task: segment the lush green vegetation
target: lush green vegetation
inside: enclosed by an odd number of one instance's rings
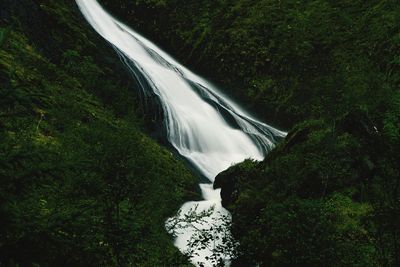
[[[172,215],[186,199],[195,197],[196,178],[166,150],[145,135],[143,128],[151,120],[143,116],[142,108],[137,103],[134,83],[124,71],[113,51],[84,22],[72,1],[0,1],[0,36],[0,266],[187,266],[187,261],[173,245],[172,240],[163,227],[166,218]]]
[[[265,0],[255,1],[246,0],[220,1],[201,0],[197,1],[171,0],[138,1],[120,0],[114,1],[100,0],[118,15],[123,16],[126,21],[171,51],[185,63],[191,65],[224,86],[232,96],[239,97],[244,104],[254,110],[266,120],[289,129],[295,124],[306,119],[323,117],[332,120],[354,107],[385,112],[385,102],[399,83],[399,60],[397,52],[400,46],[399,27],[399,6],[396,0],[374,1],[331,1],[327,0],[297,1],[292,0],[278,1]]]
[[[288,138],[262,163],[246,162],[218,176],[217,186],[222,186],[224,203],[233,213],[233,231],[240,244],[238,267],[256,263],[262,266],[398,266],[400,262],[400,160],[398,153],[400,146],[400,4],[394,0],[377,1],[315,0],[306,1],[284,0],[187,1],[179,0],[130,1],[126,0],[112,1],[102,0],[110,9],[179,57],[183,61],[224,86],[230,94],[238,98],[266,121],[290,130]]]
[[[399,196],[399,161],[397,153],[389,150],[391,145],[381,133],[376,131],[373,124],[360,112],[352,112],[336,122],[335,127],[330,126],[321,121],[311,121],[299,126],[289,134],[288,138],[261,163],[247,162],[230,169],[217,177],[217,186],[222,186],[226,206],[232,211],[234,218],[233,230],[241,245],[240,263],[257,262],[264,266],[397,266],[398,260],[399,230],[398,226],[400,213]]]
[[[305,1],[245,0],[100,0],[113,12],[174,54],[182,61],[220,84],[266,121],[290,130],[289,137],[261,163],[247,161],[219,175],[216,186],[221,186],[224,203],[233,213],[233,232],[239,243],[237,267],[257,263],[261,266],[400,266],[400,53],[400,6],[397,0],[309,0]],[[144,135],[139,125],[148,125],[152,118],[144,116],[130,88],[134,82],[118,71],[121,67],[98,38],[84,28],[72,1],[19,1],[5,0],[0,3],[0,79],[1,83],[0,218],[0,263],[55,265],[115,265],[176,266],[182,260],[163,229],[163,221],[189,195],[194,181],[188,172],[165,151]]]

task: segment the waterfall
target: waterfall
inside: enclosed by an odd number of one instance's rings
[[[271,150],[276,142],[283,137],[285,133],[258,121],[225,96],[214,86],[205,80],[191,72],[155,45],[125,25],[114,18],[103,9],[96,0],[75,0],[85,18],[98,33],[111,44],[140,84],[145,95],[151,93],[158,97],[163,109],[165,126],[168,140],[175,149],[201,172],[211,183],[200,184],[204,200],[185,203],[181,208],[179,216],[183,216],[195,207],[200,211],[214,207],[213,213],[207,220],[217,219],[222,216],[230,215],[221,205],[219,190],[213,190],[212,184],[217,174],[234,164],[249,158],[262,160],[267,152]],[[193,229],[183,229],[176,237],[175,244],[183,253],[187,248],[187,242],[194,233]],[[192,258],[192,263],[203,262],[206,267],[213,264],[205,257],[210,256],[211,250],[198,251],[198,255]],[[197,227],[207,227],[202,224]]]

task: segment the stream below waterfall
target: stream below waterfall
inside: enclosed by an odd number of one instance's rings
[[[209,183],[200,184],[202,195],[204,200],[188,202],[182,206],[176,218],[183,218],[191,212],[209,211],[209,215],[192,224],[193,227],[182,227],[176,231],[175,245],[185,254],[189,249],[188,242],[196,235],[196,231],[201,230],[221,221],[230,219],[229,212],[221,206],[220,190],[214,190],[212,184],[217,174],[234,164],[249,158],[261,161],[265,156],[286,133],[258,121],[221,93],[216,87],[187,69],[155,45],[125,25],[114,18],[100,6],[96,0],[76,0],[80,10],[92,27],[106,40],[111,44],[141,86],[144,94],[154,94],[158,97],[164,113],[164,126],[166,130],[168,140],[174,148],[208,179]],[[210,258],[216,246],[223,246],[222,238],[217,234],[212,236],[211,244],[214,246],[195,251],[191,260],[195,265],[214,266]],[[229,255],[224,261],[229,265]]]

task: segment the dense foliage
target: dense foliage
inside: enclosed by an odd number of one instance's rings
[[[193,68],[223,85],[231,96],[238,98],[267,122],[291,130],[286,140],[261,163],[247,161],[218,175],[216,186],[221,186],[224,203],[233,213],[233,232],[239,243],[237,266],[256,264],[263,266],[400,266],[400,260],[400,82],[400,6],[397,0],[305,0],[230,0],[101,0],[109,9]],[[193,179],[170,155],[142,134],[137,125],[143,121],[133,95],[129,92],[130,80],[112,69],[121,68],[91,32],[84,30],[71,1],[24,1],[3,0],[0,4],[1,23],[0,28],[1,133],[0,168],[1,185],[0,236],[1,262],[37,263],[43,265],[126,265],[175,266],[180,260],[162,228],[163,221],[187,195]],[[7,14],[13,8],[16,14]]]
[[[113,51],[90,28],[81,17],[73,2],[68,0],[62,1],[0,1],[0,266],[187,266],[187,261],[173,245],[172,238],[164,229],[164,221],[174,213],[187,198],[195,198],[196,178],[168,151],[157,144],[143,133],[143,124],[150,119],[143,117],[142,107],[137,103],[134,83],[124,71]]]
[[[217,177],[217,186],[222,186],[226,206],[232,211],[234,218],[233,233],[239,237],[241,248],[240,263],[256,262],[264,266],[398,266],[398,259],[400,206],[399,201],[399,156],[389,150],[390,145],[383,136],[361,112],[352,112],[336,122],[334,128],[321,121],[311,121],[298,127],[290,133],[285,142],[281,144],[261,163],[248,161],[228,170]]]
[[[254,110],[266,120],[289,129],[294,124],[310,118],[336,118],[355,106],[386,112],[386,100],[400,84],[398,52],[400,47],[399,24],[399,6],[397,0],[373,1],[331,1],[327,0],[297,1],[292,0],[278,1],[265,0],[257,1],[244,0],[226,1],[185,1],[181,0],[135,1],[122,0],[114,1],[101,0],[108,6],[132,25],[159,42],[185,62],[198,69],[219,83],[223,84],[230,94],[240,98],[245,105]]]
[[[400,160],[398,153],[400,146],[400,6],[397,0],[350,1],[342,0],[276,1],[272,0],[198,1],[168,0],[110,1],[102,0],[110,9],[171,51],[183,61],[224,86],[231,95],[240,99],[266,121],[291,130],[287,140],[262,163],[246,162],[220,175],[216,186],[222,186],[224,202],[233,213],[233,231],[240,244],[240,257],[237,262],[239,267],[257,263],[263,266],[400,266]]]

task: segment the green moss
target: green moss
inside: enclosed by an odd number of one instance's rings
[[[239,99],[267,122],[293,129],[285,140],[261,163],[248,161],[225,172],[223,183],[228,190],[233,218],[233,230],[241,245],[238,267],[257,262],[269,266],[399,266],[399,139],[399,33],[399,5],[395,0],[377,1],[272,1],[268,0],[202,1],[102,0],[104,4],[130,24],[173,53],[183,62],[224,86],[229,94]],[[18,28],[13,28],[6,37],[0,38],[1,125],[1,176],[1,200],[7,200],[0,211],[3,217],[17,219],[2,222],[0,229],[7,229],[12,239],[1,242],[9,259],[27,255],[24,259],[45,264],[71,258],[71,264],[122,265],[131,261],[143,266],[175,266],[182,262],[162,228],[163,220],[189,193],[194,180],[168,153],[142,134],[139,126],[147,123],[135,96],[130,90],[132,82],[118,70],[122,68],[93,31],[87,29],[73,2],[40,0],[38,8],[45,27],[40,28],[51,40],[30,31],[32,25],[24,25],[23,15],[16,16]],[[46,242],[40,251],[50,251],[42,257],[28,251],[38,239]],[[115,170],[122,174],[113,182]],[[92,262],[80,262],[89,255]]]
[[[94,36],[90,29],[80,22],[69,1],[41,1],[40,9],[55,23],[45,26],[53,32],[55,39],[55,54],[48,52],[25,32],[25,25],[13,26],[8,32],[6,41],[0,46],[0,214],[2,219],[0,223],[0,262],[6,264],[53,266],[65,265],[80,266],[187,266],[187,261],[175,247],[164,227],[165,219],[174,214],[184,201],[195,196],[196,178],[164,148],[146,136],[142,127],[145,123],[139,116],[135,92],[124,76],[111,68],[120,64],[112,49],[99,45],[96,50],[94,44],[87,36]],[[103,58],[113,59],[109,68]]]

